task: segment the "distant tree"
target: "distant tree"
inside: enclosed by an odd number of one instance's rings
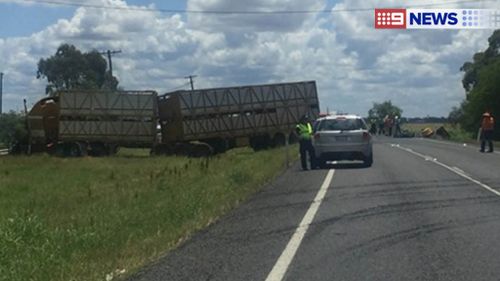
[[[46,94],[51,95],[60,90],[87,89],[107,89],[116,90],[119,81],[106,70],[107,66],[106,60],[102,57],[100,53],[95,50],[85,53],[83,53],[74,46],[67,44],[61,44],[54,55],[46,59],[42,58],[38,63],[37,78],[40,79],[47,78],[49,84],[46,86]]]
[[[12,111],[0,114],[0,141],[4,146],[8,146],[14,143],[14,142],[19,141],[23,139],[27,136],[27,132],[25,128],[25,124],[24,119],[25,121],[23,114]]]
[[[458,124],[463,118],[464,114],[463,110],[463,106],[459,106],[461,107],[453,107],[451,112],[450,112],[448,117],[448,121],[453,124]]]
[[[382,103],[374,103],[372,109],[369,110],[368,115],[369,119],[376,119],[380,120],[384,118],[385,116],[390,115],[401,117],[403,110],[400,108],[392,104],[393,103],[389,100]]]
[[[490,109],[495,117],[500,118],[500,56],[499,52],[500,48],[500,30],[495,30],[488,40],[489,46],[485,51],[474,54],[472,61],[464,63],[460,70],[464,72],[462,83],[466,93],[466,97],[459,109],[451,111],[455,114],[459,113],[463,114],[459,120],[460,125],[469,132],[476,132],[479,126],[481,115],[486,109]],[[500,138],[500,130],[496,130],[496,138]]]

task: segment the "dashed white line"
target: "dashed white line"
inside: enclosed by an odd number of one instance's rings
[[[281,281],[283,278],[301,243],[321,204],[331,183],[335,169],[330,169],[327,174],[322,185],[315,198],[290,240],[271,271],[267,276],[266,281]]]
[[[452,168],[457,171],[464,174],[466,173],[461,169],[455,166],[452,167]]]
[[[464,178],[476,184],[493,193],[498,196],[500,196],[500,192],[485,184],[473,178],[468,175],[463,171],[455,167],[451,167],[445,164],[438,161],[436,160],[438,159],[433,158],[434,159],[430,162],[435,163],[435,164],[445,168],[454,173],[459,175]],[[426,155],[422,154],[414,151],[411,149],[403,147],[399,145],[395,146],[391,145],[391,146],[408,152],[426,160],[431,158],[433,157]]]

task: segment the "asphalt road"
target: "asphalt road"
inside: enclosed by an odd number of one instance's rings
[[[277,180],[244,204],[207,229],[195,235],[181,246],[134,276],[129,280],[308,280],[500,280],[500,191],[500,153],[480,154],[477,147],[417,139],[399,139],[379,138],[374,145],[374,165],[369,169],[355,163],[341,163],[330,166],[330,170],[301,171],[295,165]],[[333,179],[324,186],[324,197],[318,195],[327,173],[333,173]],[[304,217],[312,217],[310,224]]]

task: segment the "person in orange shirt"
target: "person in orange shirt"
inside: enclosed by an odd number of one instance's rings
[[[493,116],[491,115],[489,110],[488,110],[482,115],[481,128],[481,148],[480,152],[485,152],[485,146],[487,141],[489,146],[489,151],[487,152],[493,152],[493,143],[492,141],[494,128],[495,126],[495,121]]]

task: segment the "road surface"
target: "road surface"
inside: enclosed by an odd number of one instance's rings
[[[264,281],[293,280],[476,280],[500,280],[500,153],[479,154],[477,147],[418,139],[401,139],[379,138],[374,143],[374,165],[369,169],[355,163],[343,163],[331,165],[330,169],[302,172],[297,165],[241,206],[207,229],[195,235],[180,247],[132,277],[130,281],[149,280],[258,280]]]

